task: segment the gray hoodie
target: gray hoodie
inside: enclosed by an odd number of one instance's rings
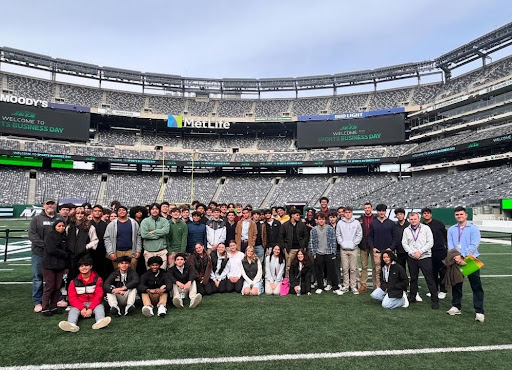
[[[361,241],[362,237],[362,228],[360,222],[353,217],[350,219],[343,218],[337,223],[336,230],[336,234],[337,242],[343,250],[354,250],[358,245]]]

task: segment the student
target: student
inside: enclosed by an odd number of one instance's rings
[[[105,312],[102,302],[104,294],[103,287],[103,281],[92,269],[92,258],[89,256],[83,256],[78,263],[80,273],[76,278],[72,280],[69,286],[68,293],[69,303],[71,307],[69,312],[67,321],[61,321],[58,326],[61,330],[71,332],[79,332],[79,327],[77,324],[79,317],[87,318],[94,315],[96,322],[92,325],[92,329],[100,329],[109,325],[111,321],[111,317],[105,317]]]
[[[195,308],[202,301],[202,295],[197,292],[197,285],[195,280],[197,276],[197,274],[193,266],[185,263],[186,254],[180,253],[175,256],[175,264],[169,270],[167,276],[168,291],[172,290],[173,297],[172,302],[175,307],[180,308],[184,308],[183,299],[190,298],[189,308]]]
[[[242,269],[241,273],[244,281],[242,289],[242,295],[259,295],[263,292],[262,277],[262,267],[261,262],[257,256],[254,247],[250,246],[246,250],[245,257],[242,261]]]
[[[238,221],[235,232],[237,233],[235,239],[237,243],[238,250],[244,253],[247,247],[250,246],[254,247],[256,242],[257,232],[257,227],[255,222],[251,218],[251,212],[248,208],[244,208],[241,214],[242,218]]]
[[[294,259],[292,260],[289,272],[290,276],[290,292],[298,295],[311,294],[311,283],[312,269],[311,265],[310,260],[304,249],[300,249],[297,253]]]
[[[50,316],[57,312],[61,284],[64,271],[68,266],[67,241],[67,237],[65,231],[66,226],[65,221],[61,219],[57,219],[54,223],[51,231],[44,237],[44,247],[42,263],[42,272],[45,284],[42,299],[42,314],[45,316]]]
[[[353,294],[359,294],[356,284],[358,270],[357,265],[358,246],[362,239],[362,228],[360,223],[353,216],[353,208],[347,205],[344,209],[344,217],[338,221],[336,228],[336,234],[338,245],[340,244],[343,269],[343,283],[342,292],[348,292],[350,287]]]
[[[168,249],[168,267],[172,266],[174,263],[174,258],[177,253],[182,253],[186,251],[187,244],[188,230],[187,224],[182,220],[180,218],[180,210],[175,207],[171,209],[171,218],[169,221],[169,229],[167,251]]]
[[[212,267],[210,275],[210,284],[212,293],[224,293],[226,290],[226,285],[227,277],[229,270],[227,267],[228,259],[225,243],[219,243],[218,247],[216,252],[212,252],[210,255],[212,263]]]
[[[67,227],[67,233],[68,237],[67,242],[70,253],[70,268],[68,276],[71,281],[73,279],[79,274],[77,262],[85,255],[91,256],[91,251],[96,249],[99,242],[96,232],[95,227],[91,225],[90,221],[86,219],[84,207],[77,207],[75,211],[74,222],[70,222]]]
[[[226,242],[228,245],[230,240],[235,240],[236,238],[236,227],[237,225],[236,220],[236,216],[234,211],[228,211],[226,217],[226,222],[225,227],[226,225]]]
[[[229,258],[227,266],[228,272],[226,284],[226,292],[234,292],[241,293],[243,284],[243,279],[241,279],[242,273],[242,261],[244,257],[244,253],[238,251],[237,244],[234,240],[230,240],[229,247],[228,258]]]
[[[124,307],[124,316],[128,315],[135,310],[134,306],[137,293],[137,288],[139,284],[139,277],[136,272],[130,268],[131,260],[130,256],[120,256],[117,261],[118,267],[105,281],[104,286],[104,290],[106,293],[108,303],[110,307],[110,316],[121,316],[121,311],[120,307]]]
[[[203,296],[206,295],[211,295],[212,293],[211,285],[209,284],[212,267],[212,261],[209,254],[206,251],[203,245],[197,242],[194,253],[190,254],[187,260],[187,264],[195,268],[196,274],[196,284],[197,292]],[[217,245],[215,249],[217,249]]]
[[[280,229],[279,243],[284,249],[287,262],[286,273],[287,277],[291,260],[293,260],[298,250],[307,248],[309,236],[307,229],[304,223],[300,221],[300,211],[296,209],[291,212],[291,218],[283,224]]]
[[[140,232],[144,245],[144,257],[147,264],[149,259],[154,256],[158,256],[162,259],[163,263],[161,267],[165,270],[167,267],[167,245],[169,230],[169,223],[167,219],[160,216],[160,205],[157,203],[153,203],[150,207],[150,216],[141,222]]]
[[[266,257],[265,266],[265,294],[270,295],[280,295],[281,284],[284,276],[285,270],[285,259],[284,254],[281,249],[279,245],[275,245],[272,250],[272,254]]]
[[[380,287],[375,289],[371,294],[371,297],[376,300],[382,302],[382,307],[392,309],[401,307],[405,308],[409,306],[409,302],[407,298],[407,289],[409,282],[407,275],[402,266],[397,263],[395,255],[390,251],[384,251],[382,254],[382,258],[384,263],[380,272],[381,273],[380,282],[381,282]]]
[[[213,217],[206,223],[207,239],[207,243],[208,255],[213,251],[215,251],[219,243],[224,243],[226,239],[226,226],[225,222],[221,217],[221,212],[220,208],[215,208],[212,213]]]
[[[193,253],[196,244],[200,243],[205,246],[207,241],[207,236],[206,225],[201,222],[201,213],[195,210],[192,214],[192,222],[187,224],[188,228],[187,242],[186,253]]]
[[[140,278],[140,282],[138,288],[139,293],[141,293],[143,304],[142,312],[144,316],[149,317],[154,316],[154,310],[153,312],[154,305],[157,305],[157,314],[159,317],[163,317],[167,314],[167,310],[166,306],[168,297],[166,281],[166,272],[161,267],[163,264],[163,259],[159,256],[153,256],[149,258],[147,263],[148,269]]]

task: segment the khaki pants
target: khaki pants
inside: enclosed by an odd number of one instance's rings
[[[135,303],[137,291],[136,289],[130,289],[126,291],[125,290],[124,295],[119,294],[107,293],[107,300],[110,307],[114,307],[133,306]]]
[[[343,274],[343,289],[348,290],[349,288],[353,290],[357,289],[357,276],[358,272],[357,263],[357,254],[358,254],[357,250],[341,250],[341,254]]]
[[[361,250],[360,254],[361,260],[361,284],[366,286],[368,278],[368,271],[367,273],[369,259],[371,260],[372,266],[372,280],[374,289],[380,285],[378,282],[380,271],[380,257],[379,255],[378,272],[375,263],[375,259],[374,254],[372,249],[368,250]]]
[[[179,288],[175,283],[173,286],[173,299],[176,298],[180,299],[180,293],[183,292],[185,293],[185,298],[187,298],[187,295],[190,300],[194,300],[197,294],[197,290],[196,283],[194,280],[191,284],[190,288],[187,290],[183,290]]]
[[[144,306],[149,306],[153,307],[155,305],[158,307],[163,306],[165,307],[167,303],[168,294],[166,293],[159,294],[147,293],[142,293],[141,296],[143,303]]]
[[[162,258],[163,264],[161,265],[161,269],[167,270],[167,251],[168,250],[164,249],[161,250],[157,252],[149,252],[145,250],[144,253],[144,257],[146,265],[147,268],[147,265],[148,259],[154,256],[158,256]]]
[[[286,266],[286,277],[289,277],[289,271],[291,263],[297,254],[297,251],[298,253],[299,249],[292,249],[288,252],[285,248]]]
[[[132,250],[127,250],[129,251],[116,251],[116,258],[122,257],[123,256],[127,256],[131,258],[131,261],[130,266],[133,271],[136,271],[137,261],[137,259],[133,257],[132,256]],[[118,266],[118,264],[116,260],[115,259],[112,263],[115,270]]]

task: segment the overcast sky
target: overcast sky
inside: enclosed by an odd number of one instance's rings
[[[196,77],[291,77],[344,72],[374,68],[408,62],[432,59],[494,29],[512,21],[510,0],[414,0],[361,0],[357,1],[295,0],[226,1],[115,0],[59,1],[44,2],[11,1],[2,3],[2,45],[57,57],[95,64],[136,70]]]

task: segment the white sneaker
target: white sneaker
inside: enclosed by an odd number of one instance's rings
[[[431,293],[430,292],[425,295],[430,298],[431,297]]]
[[[42,305],[40,304],[38,304],[34,306],[34,312],[39,313],[42,311]]]
[[[77,325],[67,321],[60,321],[58,325],[61,330],[69,332],[77,332],[79,331],[79,327]]]
[[[176,297],[172,300],[173,305],[177,308],[183,308],[183,303],[181,299]]]
[[[142,310],[142,314],[147,317],[150,317],[154,316],[153,307],[149,306],[143,306]]]
[[[330,285],[326,285],[328,286],[325,286],[324,290],[326,291],[330,291],[332,288],[332,286]]]
[[[157,314],[159,317],[163,317],[167,314],[167,310],[165,306],[161,305],[158,308]]]
[[[66,311],[70,311],[71,310],[71,306],[69,306],[64,310]]]
[[[409,307],[410,303],[408,299],[407,291],[406,293],[404,290],[403,296],[404,304],[403,302],[402,308],[405,308]]]
[[[202,300],[202,295],[198,293],[193,300],[190,301],[189,308],[193,308],[197,307]]]
[[[92,329],[97,330],[105,327],[109,325],[111,321],[111,317],[109,316],[108,316],[101,319],[94,324],[92,325]]]
[[[456,315],[460,315],[461,314],[461,310],[456,307],[452,306],[447,312],[446,310],[446,313],[452,316]]]
[[[339,290],[335,290],[332,292],[340,296],[344,294],[344,293],[343,291],[338,289]]]
[[[314,292],[317,294],[321,294],[323,290],[322,289],[318,289]]]
[[[445,299],[447,295],[447,293],[443,292],[439,292],[438,294],[438,298],[441,299]]]
[[[416,295],[416,298],[415,298],[417,302],[422,302],[423,300],[419,294],[418,292]]]
[[[484,314],[478,313],[476,313],[475,317],[475,321],[481,322],[483,323],[485,319],[485,318]]]
[[[357,288],[353,288],[355,289],[352,289],[352,293],[355,295],[359,295],[360,294]]]

